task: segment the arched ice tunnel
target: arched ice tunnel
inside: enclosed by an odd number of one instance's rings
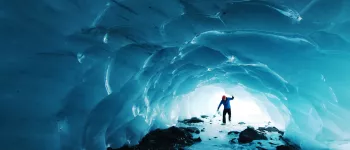
[[[252,122],[261,117],[252,118],[240,117],[236,108],[242,107],[249,111],[248,104],[253,104],[261,110],[259,114],[272,122],[279,128],[285,130],[285,136],[305,149],[339,149],[349,147],[350,129],[349,125],[350,97],[350,50],[350,32],[349,28],[350,2],[346,0],[307,0],[301,1],[289,0],[97,0],[38,0],[24,1],[14,0],[8,1],[0,0],[0,43],[1,49],[0,62],[0,149],[55,150],[103,150],[108,145],[119,147],[126,143],[135,144],[147,133],[156,128],[165,128],[177,122],[177,120],[202,114],[214,114],[222,93],[234,94],[238,101],[232,103],[234,120],[238,118]]]

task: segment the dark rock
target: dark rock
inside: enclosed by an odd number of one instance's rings
[[[229,141],[232,145],[233,144],[238,143],[236,142],[236,138],[232,139]]]
[[[218,137],[213,137],[216,138]]]
[[[267,128],[264,127],[260,127],[256,130],[262,131],[260,132],[267,131]],[[268,127],[270,128],[272,127]],[[272,129],[270,129],[270,130],[271,130]]]
[[[293,148],[293,147],[285,145],[279,145],[281,146],[278,146],[277,145],[276,150],[297,150]]]
[[[210,137],[209,140],[211,140]]]
[[[243,125],[247,123],[241,122],[237,123],[241,125]]]
[[[125,145],[124,146],[118,149],[116,149],[117,150],[132,150],[136,149],[135,146],[131,146]],[[114,149],[110,147],[108,147],[107,150],[115,150],[115,149]]]
[[[279,132],[279,130],[275,127],[268,127],[264,129],[267,131],[270,132]]]
[[[142,139],[138,145],[130,147],[124,146],[123,147],[118,149],[119,150],[129,150],[150,149],[179,149],[188,146],[192,145],[197,142],[200,142],[198,138],[197,139],[193,139],[193,135],[189,132],[187,128],[182,128],[174,127],[174,126],[167,129],[157,129],[149,133],[143,138]],[[113,149],[109,149],[107,150],[111,150]]]
[[[227,133],[229,134],[227,135],[235,134],[239,134],[241,132],[235,131],[231,131]]]
[[[262,143],[260,142],[257,143],[260,145],[262,145]]]
[[[201,132],[205,132],[204,128],[203,130],[202,128]]]
[[[267,138],[264,134],[257,132],[259,131],[254,130],[254,128],[249,128],[249,127],[243,131],[239,134],[239,138],[238,139],[239,143],[249,143],[253,141],[254,140],[267,140]]]
[[[200,132],[198,128],[194,127],[186,127],[188,128],[180,127],[191,133],[194,133],[199,134]]]
[[[193,140],[196,142],[201,142],[202,141],[200,137],[196,138]]]
[[[284,134],[284,132],[282,131],[277,132],[283,136]]]
[[[262,127],[258,127],[260,128],[256,129],[262,132],[266,131],[269,132],[277,132],[282,135],[284,135],[284,132],[283,131],[279,131],[276,127],[266,127],[268,128]]]
[[[196,117],[192,117],[191,119],[186,119],[182,121],[178,121],[180,122],[188,124],[193,123],[199,123],[204,122],[204,121]]]
[[[272,145],[277,145],[277,144],[270,142],[268,143]]]
[[[210,116],[205,115],[201,115],[201,118],[206,119]]]
[[[141,141],[139,145],[140,149],[155,148],[164,149],[162,148],[167,149],[172,148],[176,146],[182,147],[191,145],[195,143],[193,139],[191,134],[187,131],[183,129],[175,127],[170,127],[170,128],[163,130],[158,129],[151,132],[144,137]]]
[[[219,131],[221,133],[224,131]]]
[[[283,136],[281,134],[279,137],[279,140],[282,140]]]

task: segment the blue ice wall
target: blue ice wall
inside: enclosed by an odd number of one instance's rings
[[[346,0],[305,0],[301,1],[279,0],[103,0],[96,1],[88,0],[34,0],[26,1],[12,0],[8,1],[2,0],[0,4],[0,43],[1,49],[0,62],[0,141],[1,149],[54,150],[102,150],[108,145],[118,147],[126,143],[134,144],[150,130],[165,127],[173,123],[171,110],[180,96],[190,92],[201,86],[216,84],[224,88],[242,84],[246,89],[265,96],[280,111],[291,117],[286,127],[286,136],[307,149],[332,148],[349,140],[350,136],[349,118],[350,104],[350,48],[349,44],[350,36],[350,2]]]

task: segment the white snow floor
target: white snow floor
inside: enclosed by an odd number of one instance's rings
[[[201,136],[202,142],[196,144],[186,148],[188,150],[195,150],[199,149],[204,150],[206,149],[211,150],[230,150],[234,149],[241,150],[257,150],[259,147],[270,150],[275,150],[278,145],[284,145],[283,141],[279,140],[279,134],[274,132],[266,134],[269,140],[257,140],[247,144],[240,144],[236,141],[237,144],[231,144],[229,141],[234,138],[238,139],[238,134],[232,134],[228,135],[228,132],[233,131],[238,131],[240,132],[247,128],[248,125],[253,127],[256,129],[259,127],[263,127],[268,124],[267,122],[257,123],[249,123],[242,125],[238,124],[238,122],[230,122],[225,125],[221,125],[221,116],[215,117],[210,117],[206,119],[201,118],[205,123],[198,123],[187,125],[182,123],[178,123],[177,126],[182,127],[186,127],[191,126],[196,127],[200,130],[204,128],[205,131],[198,134],[192,134],[196,137]]]

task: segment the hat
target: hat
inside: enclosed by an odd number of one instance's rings
[[[222,100],[226,99],[226,96],[224,94],[222,97]]]

